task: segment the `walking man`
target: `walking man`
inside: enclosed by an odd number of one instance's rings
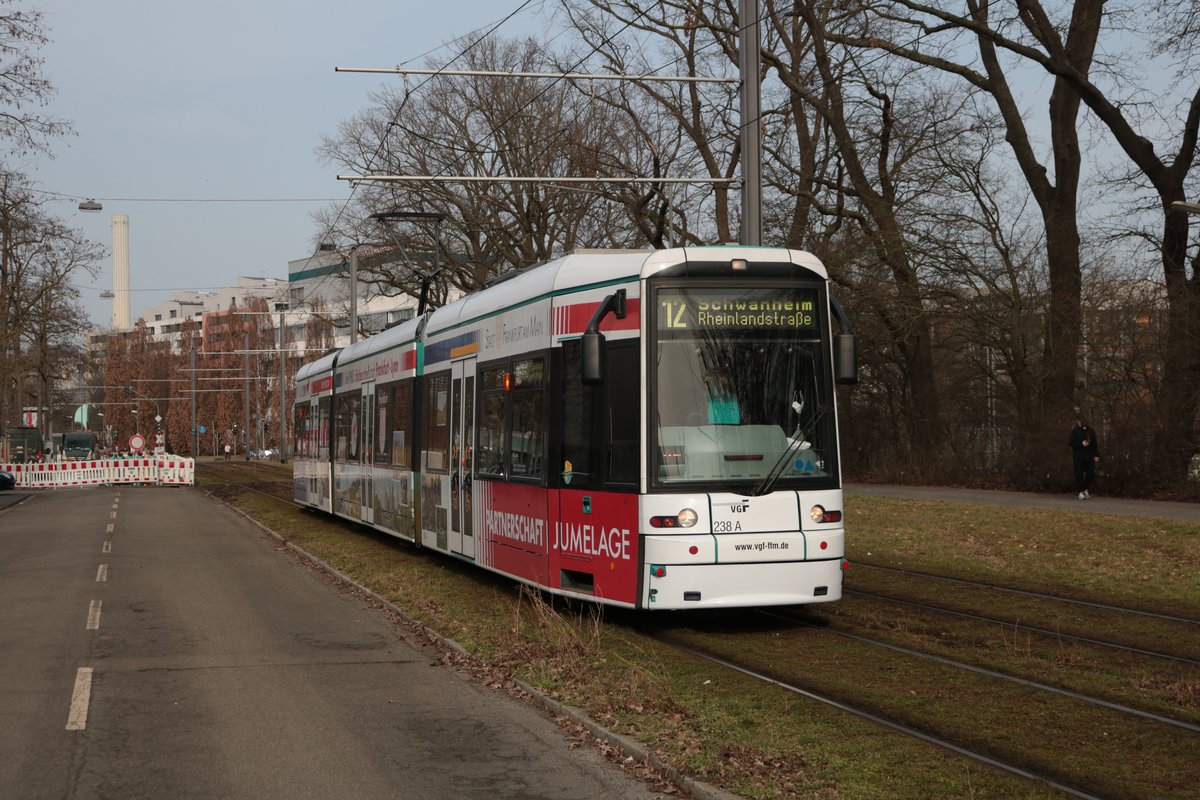
[[[1081,413],[1077,422],[1071,432],[1068,443],[1072,451],[1075,485],[1080,500],[1089,499],[1089,488],[1095,478],[1096,464],[1100,461],[1100,456],[1096,434]]]

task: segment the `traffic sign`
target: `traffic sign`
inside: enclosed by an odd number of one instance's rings
[[[145,448],[146,442],[145,438],[139,434],[135,434],[129,438],[129,449],[132,451],[139,451]]]

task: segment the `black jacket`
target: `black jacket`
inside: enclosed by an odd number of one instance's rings
[[[1095,431],[1090,427],[1077,424],[1071,432],[1068,443],[1072,449],[1074,457],[1078,459],[1100,458],[1097,437]]]

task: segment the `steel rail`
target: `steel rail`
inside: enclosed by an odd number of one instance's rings
[[[1189,618],[1098,602],[1060,596],[1046,593],[1003,586],[965,579],[949,577],[925,572],[887,566],[865,562],[855,561],[854,566],[863,567],[907,575],[921,577],[942,582],[1015,594],[1064,603],[1183,623],[1200,626],[1200,619]]]
[[[832,634],[855,641],[880,647],[906,655],[936,662],[943,665],[1001,680],[1007,681],[1089,704],[1191,731],[1200,734],[1200,724],[1179,720],[1077,692],[979,666],[893,644],[882,640],[821,626],[817,626],[810,622],[776,612],[762,611],[763,615],[812,627],[818,627]]]
[[[1180,662],[1186,664],[1200,667],[1200,659],[1160,652],[1063,632],[961,611],[953,610],[918,602],[891,597],[887,595],[861,590],[844,588],[842,593],[859,595],[884,602],[958,618],[1004,626],[1019,631],[1025,631],[1048,637],[1124,651],[1130,653]]]
[[[858,717],[888,729],[917,739],[1020,777],[1043,783],[1070,796],[1087,800],[1104,800],[1097,796],[1047,777],[935,736],[926,733],[918,729],[886,718],[835,699],[783,681],[723,658],[661,636],[657,639],[681,651],[740,673],[758,680]]]

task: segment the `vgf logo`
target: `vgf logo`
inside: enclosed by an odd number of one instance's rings
[[[749,509],[749,501],[744,501],[741,503],[731,504],[729,507],[731,513],[746,513]]]

